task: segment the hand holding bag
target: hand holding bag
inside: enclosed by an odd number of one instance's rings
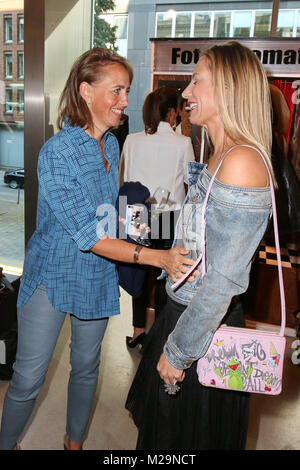
[[[278,395],[282,389],[282,378],[284,355],[286,340],[284,336],[285,324],[286,319],[284,290],[279,242],[275,196],[271,174],[262,154],[259,152],[268,170],[272,200],[275,241],[278,264],[279,280],[281,303],[281,327],[279,333],[251,329],[247,328],[229,327],[225,325],[220,326],[215,332],[206,354],[197,361],[197,372],[199,381],[202,385],[224,389],[258,393],[270,395]],[[196,267],[202,259],[202,275],[205,275],[205,212],[210,190],[217,173],[228,151],[222,159],[210,181],[204,201],[202,215],[203,227],[201,254],[187,274],[171,287],[174,289],[186,279]],[[242,145],[258,150],[248,145]]]

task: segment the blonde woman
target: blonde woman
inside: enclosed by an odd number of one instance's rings
[[[212,187],[206,211],[206,274],[191,283],[184,282],[174,291],[171,287],[173,281],[168,277],[166,283],[168,303],[148,335],[142,360],[127,399],[126,406],[130,411],[139,430],[137,449],[244,449],[246,443],[249,399],[247,393],[209,388],[200,385],[196,373],[196,361],[205,354],[215,330],[222,322],[236,326],[244,326],[243,310],[237,296],[247,290],[252,258],[267,227],[271,211],[271,197],[267,170],[259,152],[264,156],[270,169],[271,121],[269,88],[263,68],[253,52],[236,42],[229,42],[222,45],[217,45],[202,53],[191,80],[183,95],[188,101],[191,123],[206,127],[213,146],[207,165],[189,163],[189,191],[176,229],[174,245],[189,246],[195,259],[199,256],[202,230],[201,218],[203,202],[209,182],[219,163],[223,160]],[[180,383],[180,391],[171,396],[164,392],[164,384]]]

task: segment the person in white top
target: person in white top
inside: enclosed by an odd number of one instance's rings
[[[128,135],[125,141],[123,149],[124,167],[124,181],[139,181],[149,189],[151,196],[153,196],[157,188],[161,187],[169,191],[168,210],[175,210],[180,209],[185,197],[184,182],[186,178],[187,162],[195,160],[191,138],[174,132],[172,126],[176,123],[178,91],[174,88],[162,87],[147,95],[143,108],[143,118],[145,126],[145,131]]]
[[[128,135],[124,143],[121,167],[121,182],[138,181],[149,189],[151,197],[155,197],[155,193],[158,188],[166,190],[169,195],[168,202],[165,208],[169,211],[179,211],[184,201],[186,193],[185,184],[187,172],[187,163],[195,160],[191,138],[177,133],[173,129],[177,116],[179,95],[176,88],[163,86],[148,94],[143,105],[143,118],[145,130],[141,132]],[[127,346],[133,347],[142,342],[145,334],[146,309],[148,305],[148,295],[147,284],[141,298],[133,298],[133,320],[134,332],[133,337],[127,337]]]

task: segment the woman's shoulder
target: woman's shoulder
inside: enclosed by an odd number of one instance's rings
[[[244,187],[264,187],[269,186],[269,180],[268,171],[261,155],[257,149],[239,145],[241,146],[235,146],[226,156],[217,175],[218,180],[225,184]]]
[[[146,132],[144,131],[139,131],[141,132],[131,133],[126,136],[126,141],[128,142],[134,141],[138,139],[142,139],[148,136],[150,134],[146,134]]]
[[[41,153],[46,153],[50,151],[52,151],[59,148],[63,138],[63,134],[64,134],[62,130],[60,130],[52,136],[45,142],[41,148],[40,154]]]

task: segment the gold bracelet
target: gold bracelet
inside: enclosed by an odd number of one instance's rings
[[[143,246],[139,246],[137,245],[134,251],[133,259],[133,263],[137,264],[138,262],[140,252],[143,248]]]

